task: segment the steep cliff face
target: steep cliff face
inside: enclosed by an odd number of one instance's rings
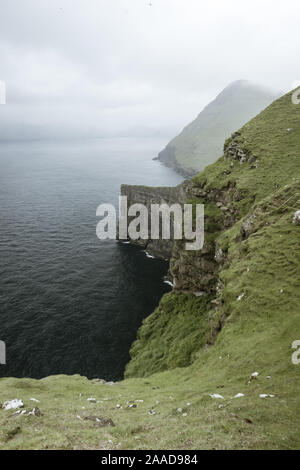
[[[170,272],[174,285],[173,292],[164,297],[156,311],[145,320],[138,333],[138,337],[131,350],[131,361],[126,368],[126,377],[141,376],[178,366],[187,366],[203,353],[208,346],[214,343],[220,331],[226,334],[228,322],[234,322],[239,315],[246,319],[249,312],[256,318],[273,315],[279,321],[283,313],[279,293],[285,291],[290,293],[284,300],[295,328],[300,330],[299,308],[297,304],[300,300],[296,284],[300,282],[300,261],[299,228],[293,221],[294,214],[300,204],[300,185],[299,181],[300,167],[299,151],[300,145],[300,107],[292,104],[290,93],[274,103],[225,142],[224,155],[215,163],[184,185],[186,202],[205,204],[205,242],[202,250],[191,252],[185,250],[183,241],[175,241],[170,262]]]
[[[21,416],[13,410],[0,409],[0,449],[9,449],[127,449],[300,449],[300,372],[298,341],[300,337],[300,227],[299,223],[300,201],[300,106],[291,105],[291,96],[287,95],[275,103],[226,142],[224,157],[196,177],[185,189],[184,196],[193,203],[204,202],[206,209],[206,230],[204,250],[188,254],[179,242],[174,243],[170,264],[176,284],[174,290],[163,297],[157,309],[143,323],[131,351],[132,358],[126,370],[127,380],[113,384],[97,379],[91,381],[81,376],[52,376],[40,380],[5,378],[0,380],[0,403],[17,397],[23,401],[25,415]],[[177,198],[176,190],[124,187],[123,191],[131,197],[131,202],[173,200]],[[40,412],[34,411],[32,397],[39,401]],[[214,400],[215,393],[221,394],[224,400]],[[250,379],[254,371],[258,372],[254,381]]]
[[[146,206],[150,216],[151,210],[151,204],[158,204],[160,205],[165,203],[171,205],[176,203],[183,204],[186,200],[188,183],[184,182],[176,187],[156,187],[127,185],[123,184],[121,187],[121,196],[126,196],[128,207],[134,204],[142,204]],[[147,239],[131,240],[131,242],[145,248],[153,256],[166,259],[170,259],[172,253],[174,241],[172,237],[170,240],[162,240],[164,239],[155,240],[151,239],[151,226],[149,222],[149,230]],[[130,223],[130,217],[127,222]]]
[[[215,162],[222,152],[224,140],[248,121],[259,113],[275,99],[279,97],[280,93],[274,92],[266,88],[244,80],[240,80],[229,84],[216,98],[216,99],[206,106],[196,119],[183,129],[181,133],[169,142],[167,146],[158,154],[158,159],[166,165],[173,168],[177,171],[185,176],[192,176],[204,169],[206,165]]]

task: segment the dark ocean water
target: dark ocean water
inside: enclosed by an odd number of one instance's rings
[[[169,288],[162,280],[168,267],[164,261],[147,258],[141,249],[114,241],[99,241],[94,232],[97,224],[96,209],[99,204],[106,202],[117,204],[120,184],[177,185],[182,178],[152,159],[162,147],[162,142],[149,140],[137,141],[123,139],[114,141],[106,140],[70,144],[30,143],[14,145],[0,145],[0,337],[7,344],[7,366],[0,365],[0,376],[30,377],[39,378],[53,374],[78,374],[114,380],[121,378],[129,356],[130,346],[143,319],[152,312],[161,297]]]

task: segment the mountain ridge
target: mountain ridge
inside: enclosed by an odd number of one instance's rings
[[[207,105],[203,109],[193,121],[186,126],[177,136],[172,139],[156,158],[167,166],[171,167],[185,176],[193,176],[207,165],[213,163],[222,153],[223,144],[226,138],[253,118],[276,99],[280,97],[282,93],[270,89],[264,86],[256,84],[246,80],[238,80],[231,83],[217,95],[217,97]]]

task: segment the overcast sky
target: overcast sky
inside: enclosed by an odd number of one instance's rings
[[[284,91],[290,90],[300,79],[300,0],[94,0],[0,0],[0,79],[7,83],[7,105],[0,105],[0,139],[97,137],[116,136],[161,136],[167,140],[173,136],[199,113],[203,107],[231,82],[238,79],[247,79]]]

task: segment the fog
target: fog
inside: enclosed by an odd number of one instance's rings
[[[298,0],[277,1],[273,0],[213,0],[206,2],[199,0],[17,0],[0,0],[0,79],[6,83],[7,105],[0,105],[0,140],[47,139],[66,139],[100,137],[158,137],[168,140],[199,113],[203,107],[231,82],[238,79],[247,79],[285,92],[296,86],[300,78],[299,62],[300,38],[299,32],[300,4]]]

